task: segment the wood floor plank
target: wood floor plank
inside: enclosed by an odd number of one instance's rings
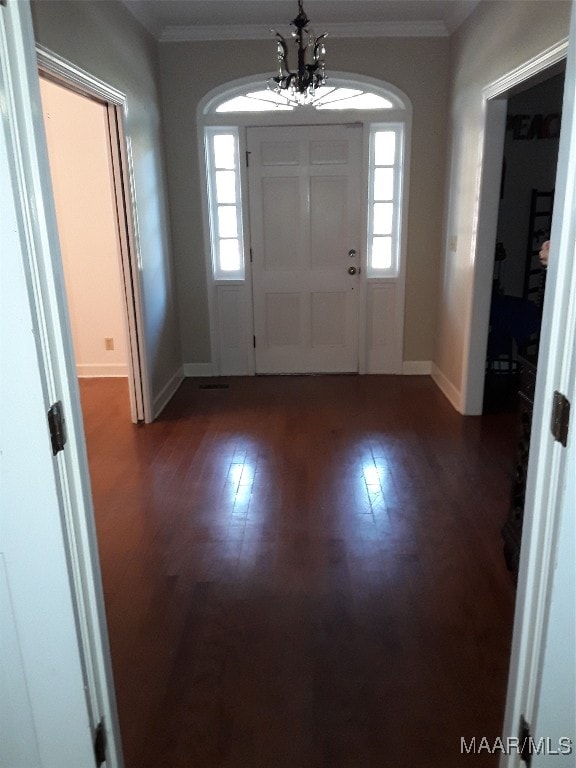
[[[125,380],[82,380],[81,390],[107,614],[126,768],[437,768],[497,766],[497,755],[462,756],[460,739],[500,735],[506,688],[515,590],[503,561],[500,529],[507,512],[515,438],[514,417],[507,414],[465,418],[455,413],[428,377],[321,376],[236,378],[216,381],[225,387],[207,388],[208,380],[187,379],[157,422],[142,427],[130,424]]]

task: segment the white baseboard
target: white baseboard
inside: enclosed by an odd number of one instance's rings
[[[214,376],[214,367],[213,363],[189,363],[183,365],[184,377],[209,377]]]
[[[432,372],[432,361],[404,361],[402,365],[402,375],[430,375]]]
[[[460,391],[451,383],[440,369],[433,363],[431,373],[432,378],[440,390],[459,413],[462,413],[462,396]]]
[[[129,373],[127,364],[117,363],[119,364],[77,364],[76,368],[77,376],[81,378],[119,377],[127,377]]]
[[[402,364],[402,375],[431,375],[433,365],[431,361],[404,361]],[[189,363],[183,365],[184,377],[210,377],[215,375],[214,371],[214,367],[212,363]],[[375,371],[370,371],[370,373],[375,373]]]
[[[153,420],[157,418],[173,396],[184,379],[184,372],[180,367],[173,375],[159,393],[154,397],[153,404],[153,412],[152,416]]]

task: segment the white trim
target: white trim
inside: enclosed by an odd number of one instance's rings
[[[445,23],[441,21],[366,22],[348,23],[325,23],[315,20],[314,25],[315,29],[327,29],[330,39],[345,38],[447,37],[450,33]],[[271,25],[260,24],[256,25],[203,25],[165,26],[158,39],[161,43],[234,40],[267,40],[274,41]],[[283,23],[277,27],[279,31],[287,25]]]
[[[108,124],[111,167],[115,196],[116,225],[120,254],[121,277],[123,292],[122,304],[126,311],[123,317],[129,357],[128,371],[129,379],[129,393],[132,419],[134,423],[145,419],[149,412],[149,392],[145,397],[144,392],[148,392],[148,380],[143,375],[143,359],[142,340],[139,333],[143,321],[135,295],[139,285],[134,286],[133,273],[134,260],[133,255],[137,253],[130,200],[134,199],[134,192],[130,187],[130,176],[132,167],[131,156],[124,131],[124,124],[119,113],[120,107],[107,102],[106,107]],[[129,173],[124,172],[129,167]]]
[[[457,411],[461,413],[461,393],[444,374],[436,364],[432,362],[431,371],[432,378],[438,387],[445,396]]]
[[[481,153],[484,159],[479,179],[479,208],[478,217],[473,227],[471,250],[474,255],[474,288],[468,318],[470,333],[464,340],[464,358],[468,363],[463,372],[462,389],[463,410],[466,415],[480,415],[483,409],[486,357],[494,268],[494,245],[496,241],[500,199],[500,184],[503,160],[507,109],[507,100],[500,98],[484,102],[485,120]]]
[[[483,90],[483,96],[484,100],[491,99],[506,94],[512,89],[524,83],[538,74],[565,59],[568,47],[568,37],[560,41],[513,70],[489,84]]]
[[[210,206],[207,179],[208,158],[206,152],[205,126],[197,117],[197,137],[199,157],[200,179],[200,194],[201,198],[205,268],[208,304],[210,348],[211,363],[201,365],[210,365],[211,372],[204,375],[217,375],[220,369],[219,360],[219,354],[218,337],[216,325],[217,312],[216,291],[216,284],[214,280],[210,219]],[[189,367],[197,364],[185,364],[184,364],[184,376],[192,376],[197,374],[187,372]],[[241,205],[245,205],[244,195]],[[245,253],[243,258],[246,264]],[[245,184],[241,183],[242,189]]]
[[[432,375],[432,361],[427,360],[425,361],[404,361],[402,365],[402,375],[406,375],[410,376],[415,375]]]
[[[126,99],[124,94],[108,84],[48,49],[40,44],[36,44],[36,51],[38,68],[43,72],[59,80],[64,81],[67,87],[75,89],[82,94],[88,93],[94,97],[117,105],[124,106]]]
[[[213,363],[186,363],[183,367],[185,377],[212,377],[216,375]]]
[[[504,730],[504,735],[517,736],[520,715],[533,724],[538,711],[540,678],[545,642],[551,586],[556,564],[556,534],[562,507],[566,473],[575,471],[567,465],[567,450],[552,438],[550,427],[550,417],[553,392],[557,390],[570,395],[575,363],[576,325],[576,118],[574,100],[576,84],[576,15],[572,13],[556,184],[556,203],[553,215],[549,264],[544,305],[532,428],[515,617]],[[507,768],[518,765],[516,760],[503,755],[499,766]],[[574,424],[571,424],[569,440],[574,440]]]
[[[122,279],[127,339],[130,352],[129,361],[129,386],[133,421],[144,420],[147,424],[153,420],[149,369],[146,350],[143,292],[140,278],[141,264],[133,164],[130,138],[126,131],[127,100],[125,94],[41,45],[36,45],[36,54],[39,71],[56,82],[82,95],[101,100],[108,106],[115,196],[117,204],[121,205],[123,210],[119,212],[119,232],[121,257],[120,272]],[[118,152],[112,144],[112,138],[118,141]],[[125,232],[120,231],[122,221],[125,221]],[[121,164],[121,175],[117,172]]]
[[[184,379],[184,373],[182,368],[179,368],[170,378],[166,384],[154,399],[153,406],[153,420],[157,418],[174,395]]]
[[[369,373],[369,362],[370,358],[369,349],[369,328],[367,307],[370,299],[369,288],[367,277],[367,256],[365,252],[366,232],[361,232],[362,250],[361,255],[361,270],[359,284],[358,329],[358,374],[363,375]],[[362,130],[361,184],[362,193],[360,203],[360,215],[364,224],[368,219],[368,192],[370,171],[368,159],[370,148],[370,141],[371,125],[368,121],[363,123]]]

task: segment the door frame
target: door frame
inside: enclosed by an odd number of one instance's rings
[[[112,177],[116,210],[116,218],[120,257],[119,270],[128,348],[128,377],[131,417],[133,424],[142,421],[149,423],[153,420],[150,389],[147,372],[146,351],[143,335],[144,330],[142,291],[139,276],[140,255],[136,224],[137,220],[134,199],[134,176],[130,141],[125,129],[126,95],[37,43],[36,50],[39,71],[44,77],[71,91],[105,104],[107,116]]]
[[[566,58],[568,42],[566,38],[514,70],[508,73],[485,87],[482,94],[484,120],[481,156],[479,160],[480,173],[477,184],[477,209],[475,218],[478,223],[472,248],[475,267],[472,302],[468,335],[465,341],[461,412],[468,415],[478,415],[482,413],[484,389],[486,352],[487,346],[494,260],[494,247],[497,232],[501,176],[505,141],[507,98],[530,80],[543,76],[546,71]]]
[[[56,529],[66,577],[68,603],[61,606],[63,616],[70,608],[74,615],[74,627],[82,673],[82,684],[77,692],[86,702],[86,716],[92,732],[68,734],[46,729],[46,723],[56,725],[52,718],[54,688],[47,689],[51,676],[41,669],[50,661],[39,656],[33,637],[28,636],[23,655],[31,664],[28,686],[41,694],[40,701],[31,702],[41,751],[52,755],[45,764],[63,764],[68,740],[87,742],[88,750],[92,751],[91,739],[98,723],[103,721],[106,737],[106,765],[110,768],[122,768],[123,763],[93,512],[88,465],[68,315],[54,203],[44,130],[34,36],[29,1],[0,5],[6,35],[0,38],[6,61],[6,83],[3,108],[3,122],[11,143],[12,178],[8,181],[20,218],[18,234],[26,280],[26,290],[37,357],[32,385],[40,385],[45,410],[51,403],[61,401],[65,418],[67,440],[63,450],[51,457],[46,410],[37,419],[35,429],[20,438],[29,442],[31,456],[41,451],[53,469],[46,495],[55,498],[56,512],[50,507],[52,529]],[[10,519],[21,540],[17,556],[26,557],[26,533],[14,512]],[[12,595],[16,606],[22,608],[26,601],[26,592]],[[23,479],[26,472],[21,451],[15,458]],[[35,623],[37,633],[42,633],[42,608]],[[60,641],[67,644],[71,638],[66,634]],[[41,505],[41,499],[33,497],[32,502]],[[69,667],[76,662],[71,657]]]
[[[207,173],[205,129],[209,127],[229,128],[238,134],[240,158],[247,157],[246,130],[250,127],[285,127],[307,125],[359,124],[363,125],[362,148],[362,190],[361,213],[363,224],[360,285],[359,344],[359,373],[429,373],[429,370],[418,370],[403,361],[408,211],[412,117],[412,105],[408,96],[397,87],[385,81],[358,74],[334,71],[330,73],[334,81],[347,81],[388,94],[396,106],[389,110],[316,111],[311,109],[291,112],[235,113],[216,113],[210,110],[225,94],[231,97],[245,90],[249,86],[260,88],[270,79],[267,73],[241,78],[214,88],[200,100],[197,111],[198,145],[204,230],[204,245],[210,330],[211,364],[185,365],[185,376],[214,375],[255,375],[255,364],[253,342],[254,334],[249,215],[243,214],[245,280],[217,281],[213,275],[211,251],[209,201],[206,181]],[[402,124],[404,132],[401,206],[399,270],[396,277],[366,278],[366,226],[368,211],[368,183],[370,130],[373,125]],[[392,289],[397,293],[390,312],[390,321],[394,329],[394,370],[379,370],[370,351],[368,342],[369,330],[368,315],[380,297],[389,295]],[[230,327],[231,335],[242,338],[242,348],[232,352],[233,365],[229,366],[226,360],[226,326]],[[243,212],[249,212],[248,184],[244,167],[240,167]],[[232,302],[235,307],[235,322],[230,322]]]
[[[567,448],[554,439],[550,426],[554,391],[559,391],[570,397],[574,388],[574,371],[576,364],[576,252],[576,120],[574,100],[576,89],[576,17],[573,6],[569,47],[564,41],[486,90],[488,99],[510,89],[521,73],[540,72],[566,56],[568,50],[562,125],[556,183],[556,204],[553,216],[550,251],[535,394],[522,540],[505,717],[503,732],[505,737],[518,738],[521,716],[533,726],[538,713],[542,665],[558,543],[558,529],[562,514],[573,514],[573,500],[564,496],[565,478],[574,469],[567,464]],[[518,751],[510,750],[509,754],[501,754],[500,768],[511,768],[518,764]],[[487,131],[484,147],[485,162],[489,155],[486,151],[490,131]],[[568,439],[574,441],[574,423]]]

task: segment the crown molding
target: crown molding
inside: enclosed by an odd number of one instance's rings
[[[483,88],[483,96],[485,100],[496,98],[511,91],[516,87],[537,76],[543,71],[566,59],[568,48],[568,38],[564,38],[557,43],[510,72]]]
[[[40,72],[60,84],[64,84],[69,88],[83,95],[102,100],[125,108],[126,98],[125,94],[52,51],[40,44],[36,44],[36,53],[38,68]]]
[[[329,38],[428,37],[446,37],[450,34],[446,25],[442,22],[384,22],[376,23],[363,22],[354,24],[336,23],[326,24],[314,23],[316,29],[328,29]],[[166,26],[159,37],[160,42],[179,42],[271,39],[275,30],[271,29],[269,25],[244,25],[210,26]]]

